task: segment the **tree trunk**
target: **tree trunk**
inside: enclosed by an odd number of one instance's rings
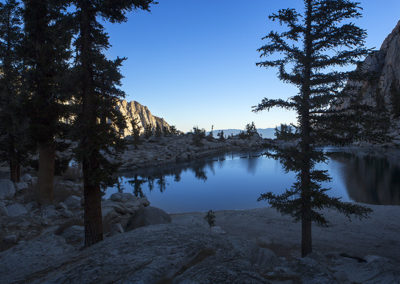
[[[80,146],[83,151],[82,158],[84,185],[84,214],[85,236],[85,246],[87,247],[103,240],[103,232],[101,206],[101,196],[100,185],[96,173],[99,168],[99,163],[98,158],[100,154],[98,151],[98,146],[95,140],[96,135],[95,130],[98,119],[96,111],[97,111],[93,82],[93,65],[91,53],[92,46],[90,37],[91,35],[91,25],[95,20],[95,16],[90,1],[83,0],[78,3],[81,10],[80,27],[81,38],[80,53],[80,58],[82,66],[82,123],[82,134]]]
[[[304,216],[302,216],[302,241],[301,252],[301,256],[304,257],[311,253],[312,251],[312,223],[309,217],[307,216],[310,214],[310,210],[307,210],[307,208],[305,208]]]
[[[54,198],[53,186],[54,184],[55,157],[55,148],[54,144],[50,143],[45,143],[43,144],[39,144],[38,148],[39,152],[39,161],[38,182],[38,186],[39,202],[43,205],[52,203]]]
[[[10,177],[11,181],[15,182],[19,182],[20,180],[20,166],[17,159],[13,158],[11,158],[9,162],[10,172]]]
[[[15,140],[13,135],[9,133],[8,146],[9,163],[10,175],[10,179],[14,182],[19,182],[20,180],[20,166],[17,152],[15,148]]]
[[[306,256],[312,252],[312,229],[311,206],[311,171],[312,167],[311,154],[312,149],[310,115],[310,96],[311,92],[310,85],[311,72],[312,50],[311,28],[312,14],[312,0],[307,0],[306,6],[307,10],[306,23],[306,28],[304,42],[304,47],[306,56],[304,62],[304,79],[302,87],[302,93],[303,99],[300,112],[301,132],[301,141],[300,143],[302,155],[301,182],[301,191],[302,207],[301,211],[302,227],[302,247],[301,249],[302,257]]]
[[[102,223],[101,202],[101,193],[99,185],[93,185],[93,183],[87,180],[86,181],[86,177],[91,175],[87,172],[91,170],[86,165],[83,172],[85,177],[84,186],[84,214],[85,236],[85,246],[87,247],[92,245],[98,242],[103,240],[103,227]]]

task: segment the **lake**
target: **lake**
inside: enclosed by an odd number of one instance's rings
[[[291,172],[285,173],[278,161],[261,155],[263,151],[245,153],[232,153],[172,166],[133,171],[122,174],[120,190],[146,196],[150,202],[152,206],[158,207],[170,213],[175,213],[217,210],[228,210],[249,209],[269,206],[265,201],[258,202],[257,198],[263,193],[270,191],[276,193],[282,193],[294,183],[295,174]],[[343,201],[354,201],[369,204],[394,205],[400,205],[400,164],[396,160],[392,161],[384,157],[333,152],[329,154],[329,159],[327,163],[318,164],[317,168],[329,171],[332,181],[323,185],[330,188],[329,195],[337,197],[341,197]],[[105,198],[118,191],[116,187],[106,189]]]

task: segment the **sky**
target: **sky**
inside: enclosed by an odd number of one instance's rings
[[[282,123],[295,123],[296,113],[277,109],[269,112],[252,113],[252,107],[260,102],[264,97],[285,99],[297,93],[296,88],[278,80],[276,70],[257,67],[255,63],[260,60],[257,49],[263,45],[261,38],[271,30],[275,30],[280,27],[268,20],[268,15],[282,8],[292,8],[301,9],[303,0],[159,0],[159,4],[152,7],[151,12],[135,11],[129,13],[127,22],[120,24],[105,24],[112,46],[107,52],[108,58],[127,57],[121,70],[124,77],[121,88],[125,91],[127,101],[135,100],[149,108],[152,114],[163,118],[171,125],[175,125],[179,130],[188,131],[195,126],[209,130],[213,124],[214,129],[244,128],[247,123],[254,121],[258,128],[274,127]],[[363,10],[363,18],[354,20],[357,25],[367,30],[368,34],[366,47],[379,49],[383,41],[400,19],[400,0],[360,0]]]

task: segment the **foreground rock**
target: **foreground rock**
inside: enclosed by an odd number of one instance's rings
[[[136,214],[129,220],[126,230],[129,231],[140,227],[159,224],[166,224],[171,223],[171,218],[167,213],[162,210],[158,208],[152,207],[146,207],[139,210],[138,210]]]
[[[15,217],[27,214],[28,212],[24,205],[23,205],[19,203],[15,203],[8,206],[7,207],[8,216]]]
[[[111,283],[152,283],[174,281],[181,282],[185,279],[214,283],[240,283],[263,283],[263,279],[252,266],[251,257],[252,250],[244,243],[227,241],[217,235],[211,235],[208,231],[195,228],[188,228],[175,225],[159,225],[143,228],[110,238],[88,249],[81,251],[68,249],[61,238],[40,238],[34,241],[20,245],[0,254],[0,273],[3,279],[2,283],[21,281],[32,283]]]
[[[105,233],[112,235],[116,233],[121,233],[127,230],[129,223],[132,218],[137,217],[144,208],[150,204],[146,198],[138,198],[128,193],[116,193],[111,195],[110,199],[102,202],[103,228]]]
[[[332,252],[354,256],[365,259],[369,255],[378,255],[396,262],[400,263],[400,250],[396,249],[400,247],[400,224],[398,220],[400,213],[400,206],[381,206],[367,205],[374,211],[369,218],[360,220],[356,218],[350,219],[334,210],[325,209],[322,213],[326,219],[330,222],[330,226],[326,228],[313,225],[312,231],[313,237],[313,252]],[[273,208],[260,208],[249,210],[232,210],[215,212],[216,220],[216,225],[220,226],[228,235],[253,241],[265,247],[271,248],[278,255],[289,258],[300,258],[300,247],[301,223],[297,223],[289,216],[283,216]],[[199,226],[204,226],[204,213],[185,213],[171,215],[173,222],[180,225]]]
[[[16,191],[14,185],[10,180],[6,179],[0,179],[0,200],[5,199],[10,199],[14,197]]]
[[[369,256],[362,261],[335,253],[313,254],[304,259],[298,258],[286,259],[277,255],[261,243],[256,243],[228,235],[215,234],[203,226],[184,226],[177,224],[163,224],[145,227],[112,237],[85,250],[79,250],[66,244],[64,239],[59,236],[44,235],[34,240],[21,244],[0,254],[0,273],[3,283],[21,282],[38,283],[207,283],[397,283],[400,275],[395,262],[382,257]]]
[[[45,232],[49,231],[53,234],[64,238],[67,243],[79,247],[83,245],[84,232],[83,227],[83,219],[82,192],[80,183],[71,181],[61,180],[57,181],[55,191],[56,200],[54,205],[40,206],[35,200],[34,188],[31,183],[31,177],[28,181],[30,186],[16,193],[12,182],[8,180],[2,180],[3,187],[4,199],[0,200],[0,251],[7,250],[21,242],[29,241]],[[102,207],[104,231],[106,237],[125,232],[129,223],[132,218],[147,218],[140,215],[142,210],[150,204],[146,198],[138,198],[131,194],[127,193],[116,193],[111,196],[111,199],[102,201]],[[156,216],[144,225],[156,223],[160,223]],[[167,215],[163,210],[160,214]],[[7,197],[13,196],[12,200]]]

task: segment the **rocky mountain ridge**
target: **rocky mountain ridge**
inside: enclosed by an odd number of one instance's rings
[[[359,66],[366,79],[361,81],[350,81],[347,85],[356,90],[352,96],[353,100],[356,97],[359,104],[363,104],[371,106],[383,106],[387,111],[390,118],[390,126],[389,135],[400,144],[400,56],[400,20],[394,29],[385,39],[380,49],[374,52],[366,58],[364,62]],[[350,98],[344,101],[344,106],[348,105]]]
[[[162,118],[153,115],[148,108],[148,107],[141,104],[136,101],[132,101],[128,102],[125,100],[121,100],[118,104],[119,109],[126,119],[127,128],[124,131],[124,136],[131,135],[132,128],[131,121],[134,119],[138,119],[139,124],[141,128],[139,132],[143,133],[146,126],[149,124],[154,132],[157,127],[159,127],[161,131],[168,130],[170,129],[170,125]]]

